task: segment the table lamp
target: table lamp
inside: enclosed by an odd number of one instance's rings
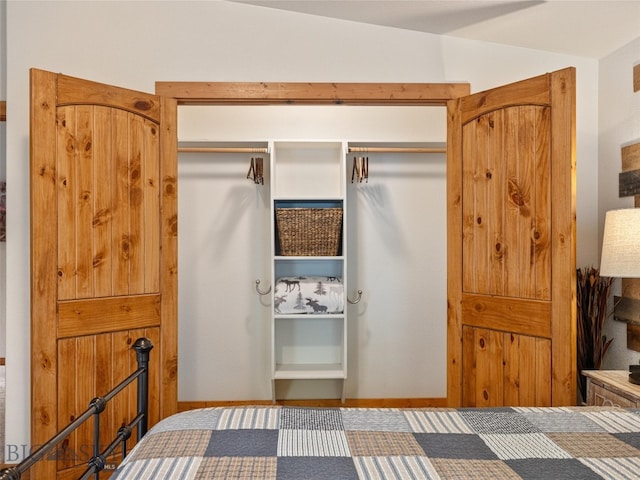
[[[600,269],[600,276],[627,278],[640,278],[640,208],[612,210],[606,213]],[[640,384],[640,365],[630,365],[629,381],[635,384]]]

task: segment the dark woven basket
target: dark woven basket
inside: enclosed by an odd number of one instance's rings
[[[334,256],[338,255],[341,240],[342,218],[342,208],[276,208],[276,219],[277,229],[280,246],[280,254],[284,256]]]

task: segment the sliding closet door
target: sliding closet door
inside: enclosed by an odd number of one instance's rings
[[[154,343],[150,361],[150,424],[176,411],[177,397],[176,293],[177,287],[177,222],[175,101],[154,95],[141,93],[38,70],[31,70],[31,290],[32,446],[40,445],[85,410],[93,397],[104,394],[137,368],[131,346],[138,337],[146,336]],[[64,439],[58,450],[57,461],[41,461],[31,478],[66,478],[86,466],[92,442],[91,423]],[[135,416],[135,383],[109,406],[101,423],[104,433],[100,443],[106,446],[115,431]]]
[[[451,406],[568,405],[576,403],[575,245],[575,69],[570,68],[452,101],[448,104],[448,274],[448,399]]]

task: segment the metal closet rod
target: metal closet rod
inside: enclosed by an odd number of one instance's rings
[[[195,153],[261,153],[268,154],[269,152],[268,148],[264,147],[183,147],[178,146],[178,152]]]
[[[446,147],[373,147],[359,146],[357,147],[349,147],[348,152],[351,153],[446,153]]]

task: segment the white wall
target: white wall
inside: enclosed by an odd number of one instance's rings
[[[6,310],[5,306],[6,302],[6,242],[0,242],[0,357],[6,357]],[[0,100],[6,100],[6,1],[0,0]],[[6,181],[6,122],[0,122],[0,181]]]
[[[218,1],[133,2],[9,1],[7,5],[7,94],[8,100],[7,145],[7,177],[11,190],[10,236],[7,245],[7,340],[7,445],[28,444],[29,418],[29,387],[24,380],[29,378],[29,307],[28,154],[29,68],[34,67],[152,92],[157,80],[263,81],[410,82],[469,81],[475,91],[569,66],[577,67],[578,89],[578,263],[594,262],[597,257],[597,153],[597,62],[593,60],[354,23]]]
[[[598,186],[599,206],[598,210],[599,238],[599,246],[601,241],[605,214],[608,210],[622,208],[632,208],[634,204],[633,197],[618,198],[619,174],[622,170],[621,161],[621,147],[633,143],[640,142],[640,92],[633,92],[633,66],[640,63],[640,37],[600,61],[599,114],[599,135],[598,153],[600,161],[598,167],[599,181]],[[629,364],[636,364],[640,362],[640,353],[626,348],[626,324],[609,318],[606,323],[605,334],[614,340],[604,360],[603,368],[618,369],[627,369]],[[620,295],[620,280],[616,279],[613,286],[614,294]]]

